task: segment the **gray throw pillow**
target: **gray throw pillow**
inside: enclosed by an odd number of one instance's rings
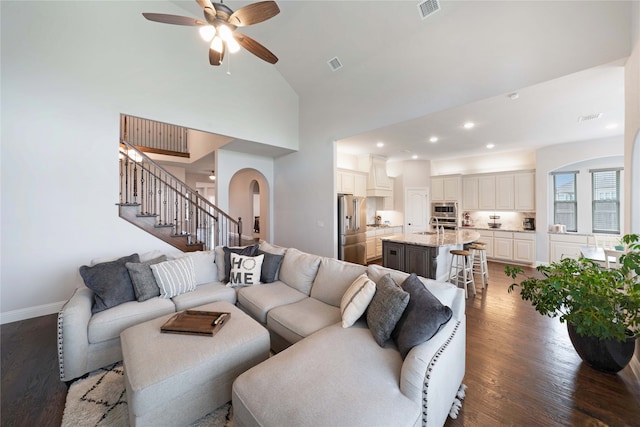
[[[404,359],[411,349],[415,346],[431,339],[452,317],[452,311],[449,307],[442,304],[424,285],[418,278],[414,272],[401,284],[402,288],[410,294],[409,302],[403,314],[397,324],[392,334],[392,338],[394,339],[403,359]]]
[[[410,300],[410,294],[397,285],[389,273],[380,279],[376,285],[376,292],[368,308],[366,317],[369,328],[375,340],[380,346],[384,346],[391,336],[392,332],[405,310]]]
[[[93,266],[82,266],[79,270],[80,274],[84,281],[86,286],[94,292],[94,302],[92,308],[92,313],[96,313],[129,301],[135,301],[136,298],[130,276],[126,267],[126,262],[140,263],[139,255],[136,253],[131,255],[114,261],[97,264]]]
[[[225,274],[221,281],[224,283],[228,283],[230,280],[231,262],[230,255],[232,252],[240,255],[249,256],[253,257],[257,255],[259,244],[242,247],[223,247],[224,254],[224,258]]]
[[[125,265],[129,273],[137,300],[139,303],[160,295],[160,291],[150,266],[168,260],[164,254],[158,257],[147,261],[136,263],[126,263]]]
[[[259,255],[264,254],[264,259],[262,265],[261,275],[260,280],[261,283],[271,283],[275,281],[277,276],[278,271],[284,255],[280,255],[274,254],[260,250],[258,250],[257,253]]]

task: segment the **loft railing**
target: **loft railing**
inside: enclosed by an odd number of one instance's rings
[[[186,236],[190,245],[202,244],[205,250],[210,250],[217,246],[241,245],[242,227],[241,217],[235,220],[164,169],[147,156],[126,141],[120,141],[120,187],[119,206],[138,206],[138,217],[156,217],[156,227],[173,227],[173,236]]]

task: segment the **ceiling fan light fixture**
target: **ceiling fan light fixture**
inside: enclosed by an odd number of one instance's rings
[[[213,39],[210,46],[211,49],[219,53],[223,53],[223,41],[220,37],[216,35]]]
[[[232,33],[231,29],[227,26],[223,24],[222,24],[218,26],[217,31],[219,35],[222,39],[223,40],[228,43],[229,41],[233,39]]]
[[[232,37],[226,42],[227,46],[228,49],[230,53],[235,53],[239,51],[241,47],[240,46],[238,42]]]
[[[215,27],[214,27],[210,25],[205,25],[207,26],[201,26],[199,29],[199,33],[202,39],[207,42],[211,42],[214,37],[216,33]]]

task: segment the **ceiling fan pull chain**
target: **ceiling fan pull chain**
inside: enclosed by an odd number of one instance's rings
[[[227,63],[228,69],[226,74],[229,75],[231,75],[230,69],[231,55],[228,55],[227,59]]]

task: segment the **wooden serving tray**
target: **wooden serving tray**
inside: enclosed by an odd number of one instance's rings
[[[194,335],[205,336],[214,336],[230,319],[232,313],[224,312],[218,312],[191,310],[187,310],[175,314],[161,326],[161,333],[170,333]],[[222,315],[226,315],[222,320],[215,324],[216,320]]]

